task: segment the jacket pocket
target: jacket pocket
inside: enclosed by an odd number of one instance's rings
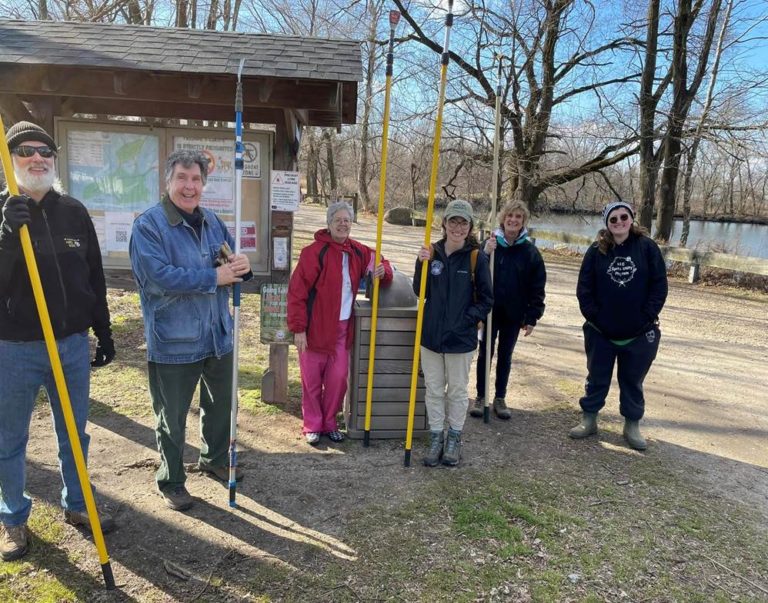
[[[179,296],[156,309],[154,313],[154,331],[158,341],[170,343],[177,342],[191,342],[198,341],[202,334],[202,322],[197,305],[186,296]]]

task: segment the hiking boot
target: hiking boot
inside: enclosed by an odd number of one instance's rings
[[[443,455],[444,433],[441,431],[430,431],[430,447],[423,461],[424,465],[428,467],[434,467],[438,465]]]
[[[450,466],[458,466],[461,456],[461,432],[449,429],[442,461],[443,465]]]
[[[473,400],[472,406],[470,410],[470,416],[477,418],[482,417],[484,413],[484,397],[478,397]]]
[[[332,431],[326,434],[329,439],[333,442],[335,443],[339,443],[343,441],[345,436],[344,435],[344,434],[337,430]]]
[[[20,558],[28,552],[29,536],[26,524],[17,526],[10,526],[2,525],[0,529],[0,556],[3,561],[12,561]]]
[[[631,448],[637,450],[642,451],[647,449],[647,443],[641,434],[639,428],[639,421],[626,419],[623,431],[623,437]]]
[[[167,506],[173,510],[182,511],[190,509],[193,504],[193,500],[186,488],[182,485],[166,487],[164,490],[159,490],[159,494],[164,500]]]
[[[198,464],[198,469],[202,472],[206,473],[210,476],[218,479],[223,482],[229,482],[229,466],[214,466],[205,462],[200,461]],[[236,482],[241,482],[245,474],[239,465],[235,469],[235,476]]]
[[[64,510],[64,518],[65,522],[76,527],[81,527],[91,532],[91,527],[89,517],[86,511],[79,512],[77,511]],[[114,530],[117,525],[110,514],[102,510],[98,510],[98,515],[101,527],[102,533],[106,534]]]
[[[569,431],[569,437],[573,439],[582,439],[588,437],[597,433],[597,413],[582,412],[582,419],[580,424]]]
[[[493,401],[493,408],[496,415],[499,419],[504,420],[509,420],[511,417],[511,412],[507,406],[504,398],[496,397]]]

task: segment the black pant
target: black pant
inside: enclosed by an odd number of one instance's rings
[[[496,398],[505,399],[511,367],[511,358],[520,330],[520,326],[515,324],[499,324],[494,320],[492,326],[491,351],[491,358],[493,358],[497,335],[499,340],[498,347],[498,356],[496,368],[495,393]],[[483,330],[483,339],[480,343],[477,364],[477,372],[476,385],[478,397],[484,397],[486,392],[485,382],[486,340],[488,330],[486,324]]]
[[[657,326],[638,336],[631,342],[625,345],[614,344],[592,326],[586,323],[583,327],[588,374],[585,386],[585,396],[580,399],[581,408],[586,412],[597,413],[604,407],[606,397],[610,388],[614,364],[617,363],[617,378],[620,390],[620,414],[629,420],[640,420],[644,413],[643,381],[656,356],[660,340],[660,332]]]

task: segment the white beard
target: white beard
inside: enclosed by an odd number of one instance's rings
[[[35,195],[42,195],[46,193],[57,184],[55,171],[52,169],[43,174],[34,174],[22,171],[16,173],[17,184],[21,188]]]

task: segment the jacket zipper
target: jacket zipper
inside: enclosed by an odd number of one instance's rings
[[[41,208],[42,215],[44,220],[49,243],[51,247],[53,260],[56,267],[58,279],[62,294],[64,310],[62,322],[62,330],[66,330],[67,326],[68,306],[68,300],[61,269],[59,264],[54,242],[50,228],[49,223],[45,209]]]

